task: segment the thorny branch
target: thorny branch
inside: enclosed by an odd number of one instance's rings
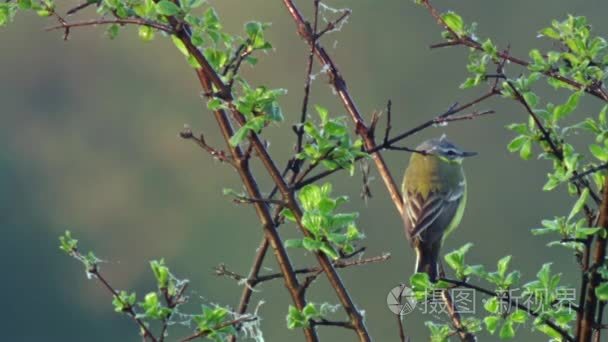
[[[75,22],[60,22],[60,25],[58,25],[46,28],[46,31],[50,31],[62,29],[67,32],[66,37],[69,33],[69,29],[77,27],[82,27],[104,25],[110,25],[114,24],[123,25],[129,25],[144,26],[151,27],[156,29],[170,34],[173,33],[173,29],[170,27],[160,23],[148,20],[142,19],[128,18],[126,19],[99,19]]]
[[[221,264],[214,268],[215,274],[219,276],[225,276],[233,279],[239,282],[244,281],[246,282],[247,286],[254,287],[260,283],[284,277],[281,273],[275,273],[264,275],[259,275],[255,277],[247,277],[228,270],[224,264]],[[387,261],[391,256],[387,253],[382,255],[358,260],[339,260],[332,263],[335,268],[345,268],[364,265],[374,263]],[[308,267],[294,270],[294,273],[299,274],[312,274],[323,271],[323,269],[319,267]]]
[[[235,167],[236,166],[232,157],[227,155],[226,152],[216,149],[207,144],[203,134],[198,137],[194,136],[190,128],[186,126],[180,133],[180,137],[184,139],[193,141],[204,150],[210,154],[214,158],[220,161],[225,162]]]
[[[120,302],[124,312],[126,314],[138,325],[141,330],[143,340],[145,341],[149,340],[153,342],[157,342],[158,340],[143,321],[139,317],[133,306],[129,303],[124,301],[117,290],[106,280],[99,270],[97,264],[90,265],[84,260],[88,259],[75,248],[73,248],[67,253],[71,256],[87,265],[87,273],[100,282],[103,286],[116,300]]]
[[[208,330],[204,330],[180,340],[180,342],[186,342],[191,341],[208,336],[212,332],[231,326],[237,326],[243,323],[250,322],[257,320],[259,318],[249,316],[245,316],[233,320],[216,325],[213,329]]]
[[[266,203],[256,202],[253,204],[259,217],[263,224],[266,238],[274,252],[288,289],[296,307],[301,311],[306,305],[306,301],[303,295],[299,291],[300,285],[293,270],[293,267],[280,237],[277,231],[268,206]],[[249,195],[253,198],[262,198],[258,185],[249,168],[248,160],[242,158],[242,152],[240,148],[230,146],[229,140],[234,133],[232,127],[224,110],[219,109],[214,112],[219,125],[227,145],[230,149],[232,155],[237,161],[237,169],[246,188]],[[198,74],[201,84],[206,92],[210,92],[211,88],[210,83],[205,74],[202,70],[198,70]],[[318,341],[318,337],[313,327],[306,327],[304,331],[307,341]],[[186,37],[181,40],[185,43],[190,41]],[[199,51],[199,58],[204,59]]]

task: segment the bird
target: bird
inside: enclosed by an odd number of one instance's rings
[[[402,185],[403,207],[402,217],[407,238],[416,253],[415,273],[426,272],[432,282],[436,282],[438,271],[439,253],[445,239],[460,223],[465,209],[467,196],[467,184],[462,164],[463,159],[476,155],[478,153],[464,151],[448,140],[444,133],[441,137],[427,140],[420,144],[411,156],[408,166],[405,172]]]

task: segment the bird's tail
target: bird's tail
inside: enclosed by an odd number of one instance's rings
[[[438,268],[438,261],[440,249],[440,242],[427,246],[421,243],[415,248],[417,256],[416,262],[415,273],[423,272],[428,274],[431,281],[435,282],[437,278]]]

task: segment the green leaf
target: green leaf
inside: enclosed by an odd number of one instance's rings
[[[596,234],[598,232],[604,228],[600,227],[578,227],[580,228],[576,228],[576,231],[577,237],[585,237]]]
[[[19,0],[18,2],[19,8],[23,10],[27,10],[31,8],[32,8],[32,1],[30,0]]]
[[[550,27],[548,27],[543,29],[538,33],[548,38],[557,40],[560,39],[560,36],[558,32],[554,29]]]
[[[448,342],[449,338],[452,334],[452,330],[450,326],[446,324],[436,324],[431,321],[426,321],[425,324],[429,329],[431,334],[430,338],[430,342]]]
[[[321,119],[321,124],[324,125],[328,122],[329,115],[329,111],[325,108],[321,106],[317,105],[315,105],[315,108],[318,114]]]
[[[486,327],[486,329],[490,334],[494,334],[498,326],[499,321],[500,323],[500,318],[496,316],[488,316],[484,318],[484,323]]]
[[[529,139],[529,137],[522,135],[515,137],[508,145],[507,148],[510,152],[515,152],[519,151],[522,147]]]
[[[107,31],[106,31],[109,38],[109,39],[113,39],[112,40],[116,38],[119,32],[119,26],[115,24],[113,24],[108,27]]]
[[[154,39],[154,29],[150,27],[146,26],[140,26],[138,30],[139,37],[144,41],[150,41]]]
[[[589,147],[590,152],[599,160],[604,162],[608,161],[608,153],[605,148],[598,145],[591,144]]]
[[[245,24],[245,30],[249,38],[249,43],[251,44],[251,48],[256,49],[261,49],[269,47],[266,42],[264,38],[264,26],[261,22],[253,21]]]
[[[153,260],[150,262],[150,266],[154,274],[157,281],[158,287],[161,289],[165,289],[168,287],[170,274],[169,269],[164,262],[164,258],[159,260]]]
[[[502,277],[505,275],[509,265],[511,258],[511,256],[509,255],[500,259],[497,264],[497,270],[498,274]]]
[[[334,248],[327,243],[322,243],[319,248],[321,251],[334,260],[336,260],[340,258],[339,254],[336,252]]]
[[[598,299],[602,301],[608,301],[608,282],[603,282],[605,283],[601,283],[595,290],[595,293]]]
[[[497,55],[497,50],[496,46],[492,43],[491,39],[487,38],[482,44],[482,49],[488,54],[493,57],[496,57]]]
[[[160,301],[156,292],[150,292],[145,296],[144,301],[139,304],[144,311],[144,315],[146,318],[158,320],[166,318],[170,313],[172,309],[162,306]]]
[[[221,100],[217,98],[213,98],[209,100],[207,104],[208,109],[214,111],[220,108],[221,108],[222,104],[223,104],[222,100]]]
[[[532,141],[529,139],[522,144],[520,151],[520,157],[525,160],[529,160],[531,158],[532,154]]]
[[[60,249],[65,252],[71,255],[77,250],[78,240],[72,238],[71,234],[72,233],[68,230],[67,229],[63,235],[59,237],[60,245]]]
[[[457,14],[454,12],[450,11],[443,14],[442,13],[442,18],[449,29],[450,29],[459,35],[463,33],[464,31],[464,24],[462,18]]]
[[[217,13],[213,7],[209,7],[205,12],[204,15],[204,19],[205,25],[208,29],[219,30],[221,27]]]
[[[177,48],[183,55],[187,57],[191,55],[190,54],[187,48],[184,44],[177,36],[173,35],[171,37],[172,41]]]
[[[515,132],[521,135],[524,135],[529,133],[529,129],[527,124],[523,123],[512,123],[514,124],[507,125],[506,128]]]
[[[308,318],[310,318],[315,317],[319,315],[319,313],[317,309],[313,303],[309,303],[303,308],[302,313]]]
[[[134,305],[136,301],[136,293],[129,294],[125,291],[120,291],[118,295],[113,296],[112,304],[114,308],[115,312],[124,312]]]
[[[608,105],[604,105],[606,106],[603,106],[598,116],[598,118],[600,125],[605,126],[607,122],[606,118],[606,114],[608,109]]]
[[[489,312],[492,313],[498,313],[500,304],[497,298],[495,297],[491,297],[493,298],[489,298],[484,304],[484,309]]]
[[[238,129],[230,139],[229,142],[232,147],[235,147],[239,145],[243,140],[245,140],[250,130],[247,126],[243,126]]]
[[[510,320],[516,323],[522,324],[523,322],[524,324],[527,318],[527,315],[525,311],[521,310],[518,309],[510,315]]]
[[[296,220],[294,213],[289,209],[285,208],[281,213],[286,219],[290,221],[295,222]]]
[[[487,272],[485,270],[483,266],[484,265],[467,265],[465,268],[464,272],[464,276],[474,275],[481,278],[485,276]]]
[[[561,105],[555,107],[553,111],[553,121],[556,122],[572,113],[577,107],[580,99],[583,93],[579,91],[571,94],[567,102]]]
[[[303,248],[303,240],[301,239],[289,239],[285,241],[285,247],[288,248]]]
[[[416,273],[411,276],[410,279],[410,284],[414,290],[418,291],[427,289],[432,286],[431,285],[430,279],[428,274],[423,272],[419,272],[421,273]]]
[[[538,103],[538,97],[535,93],[531,92],[525,92],[523,95],[524,99],[526,102],[530,107],[530,108],[534,109]]]
[[[320,249],[323,245],[323,242],[315,240],[309,237],[305,237],[303,240],[303,247],[308,250],[311,251],[316,251]]]
[[[294,306],[290,305],[288,311],[287,319],[287,323],[288,329],[293,329],[308,326],[309,322],[308,321],[302,312],[301,312],[296,308]]]
[[[201,6],[207,1],[205,0],[188,0],[188,6],[193,9]]]
[[[180,13],[181,9],[174,3],[168,0],[160,0],[156,5],[156,10],[159,14],[167,16],[174,16]]]
[[[585,204],[589,196],[589,188],[585,187],[581,194],[581,195],[574,205],[566,221],[570,221],[575,215],[579,213]]]
[[[550,272],[551,264],[553,263],[545,263],[541,268],[537,274],[537,278],[540,280],[543,285],[548,285],[550,280]]]
[[[512,339],[515,335],[515,331],[513,326],[513,322],[509,321],[506,321],[501,328],[499,333],[499,337],[502,339]]]
[[[519,283],[520,277],[521,277],[521,273],[520,272],[516,270],[517,271],[512,271],[512,272],[508,274],[504,282],[504,285],[506,285],[506,287],[510,287],[515,284]]]

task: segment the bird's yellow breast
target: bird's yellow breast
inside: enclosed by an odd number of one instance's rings
[[[454,162],[447,162],[433,155],[423,155],[415,153],[410,157],[410,162],[406,170],[402,188],[402,193],[418,193],[424,198],[428,197],[429,193],[434,192],[443,192],[449,190],[451,186],[456,186],[460,183],[465,181],[461,164]]]

